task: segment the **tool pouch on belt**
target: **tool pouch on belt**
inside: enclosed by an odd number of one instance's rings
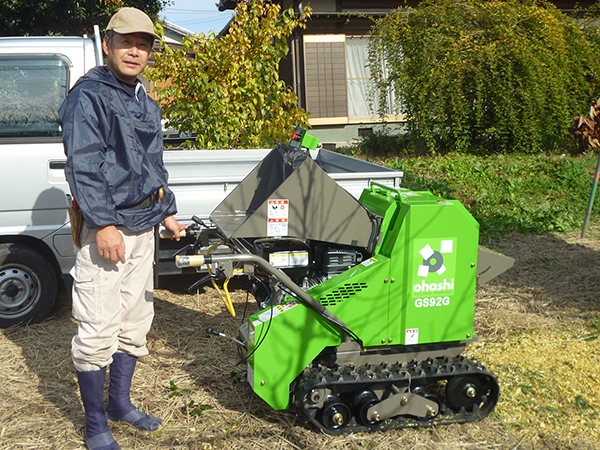
[[[69,216],[71,227],[71,233],[73,241],[77,248],[81,248],[81,232],[83,225],[83,219],[82,212],[79,208],[75,200],[69,195],[67,195],[67,208]]]

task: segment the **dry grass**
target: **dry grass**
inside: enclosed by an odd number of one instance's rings
[[[494,248],[517,259],[515,267],[479,291],[476,306],[476,328],[481,341],[468,351],[498,374],[502,387],[502,398],[493,416],[479,423],[420,430],[397,430],[384,433],[350,435],[334,438],[314,432],[292,411],[275,412],[245,386],[236,383],[233,376],[240,367],[233,342],[205,334],[207,325],[236,336],[240,318],[233,319],[211,287],[196,295],[186,295],[185,290],[195,279],[186,277],[170,278],[155,292],[156,316],[149,340],[151,354],[139,361],[132,396],[140,408],[164,419],[167,424],[162,431],[146,435],[122,425],[112,425],[113,433],[123,448],[144,449],[339,449],[396,448],[437,450],[464,449],[594,449],[599,446],[600,378],[597,334],[600,327],[600,264],[598,239],[600,228],[596,226],[585,240],[578,239],[577,234],[554,236],[513,236],[493,243]],[[74,370],[70,361],[70,340],[77,327],[70,317],[68,300],[63,296],[50,319],[38,325],[0,331],[1,384],[0,439],[1,449],[83,449],[84,422]],[[233,291],[233,301],[240,317],[247,297],[240,285]],[[213,407],[201,412],[200,404]]]

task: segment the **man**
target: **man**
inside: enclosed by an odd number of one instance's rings
[[[154,431],[162,427],[162,420],[142,413],[130,403],[129,392],[137,358],[148,354],[146,339],[153,317],[153,292],[154,226],[161,223],[179,239],[180,232],[186,228],[175,220],[176,207],[174,195],[167,186],[167,174],[162,159],[163,149],[160,108],[148,96],[137,78],[147,64],[156,37],[152,21],[145,13],[134,8],[122,8],[111,18],[102,44],[108,64],[91,70],[77,82],[60,109],[60,119],[63,129],[63,141],[67,157],[66,176],[73,196],[80,208],[84,222],[80,236],[80,248],[73,271],[73,315],[80,322],[77,335],[72,339],[72,358],[76,369],[86,420],[86,443],[91,450],[112,450],[120,448],[110,432],[107,420],[126,422],[141,430]],[[108,407],[104,409],[103,395],[107,365],[109,370]]]

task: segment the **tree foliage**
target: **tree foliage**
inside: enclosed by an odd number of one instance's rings
[[[130,6],[135,7],[147,13],[151,18],[156,19],[160,11],[168,4],[170,0],[0,0],[0,36],[12,36],[29,35],[34,36],[57,35],[70,35],[79,36],[93,33],[93,25],[98,24],[101,28],[107,25],[110,18],[118,9],[124,6]]]
[[[407,114],[413,142],[424,142],[431,151],[480,151],[485,153],[518,151],[535,152],[554,149],[562,143],[573,116],[585,112],[599,91],[597,79],[599,44],[597,28],[584,28],[550,4],[541,1],[495,0],[432,0],[420,4],[418,8],[401,8],[377,22],[373,30],[369,52],[371,68],[375,83],[381,92],[378,104],[384,109],[388,93],[392,90],[396,99],[396,111]]]
[[[279,78],[279,62],[289,51],[287,39],[297,27],[304,28],[304,23],[310,16],[310,9],[306,9],[299,17],[295,17],[292,9],[282,11],[279,5],[267,1],[247,0],[238,3],[228,33],[218,38],[212,33],[208,37],[203,34],[197,35],[192,39],[184,39],[182,50],[175,50],[165,44],[164,51],[155,53],[155,67],[146,74],[151,80],[162,82],[166,87],[155,89],[165,117],[171,126],[184,133],[197,133],[196,145],[201,148],[252,148],[272,146],[276,142],[289,139],[293,126],[307,123],[308,113],[298,107],[298,99],[291,89]]]

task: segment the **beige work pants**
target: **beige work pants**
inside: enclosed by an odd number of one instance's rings
[[[112,355],[117,351],[128,353],[137,357],[147,355],[146,338],[154,316],[153,295],[154,230],[150,229],[143,232],[134,233],[121,226],[117,227],[124,239],[126,262],[115,264],[99,255],[96,243],[96,230],[83,227],[81,239],[82,247],[78,252],[75,265],[71,271],[73,279],[73,317],[79,321],[78,333],[72,340],[72,357],[76,370],[83,371],[98,370],[112,363]]]

